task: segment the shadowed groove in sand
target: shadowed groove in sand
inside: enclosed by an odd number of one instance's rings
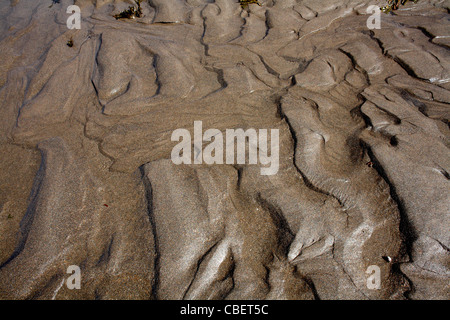
[[[0,250],[10,253],[0,266],[0,298],[112,299],[116,298],[161,299],[383,299],[448,299],[448,268],[450,240],[448,236],[449,130],[450,77],[448,8],[443,1],[426,1],[399,11],[397,16],[383,16],[381,30],[367,30],[366,0],[266,0],[244,9],[234,0],[154,0],[141,2],[143,17],[115,20],[114,15],[128,8],[130,2],[75,0],[83,11],[82,30],[66,30],[64,3],[49,8],[48,1],[21,0],[1,6],[0,147],[21,146],[29,151],[44,148],[51,156],[42,158],[34,179],[29,177],[24,163],[16,173],[24,178],[22,191],[4,181],[0,190],[0,234],[17,234],[16,240],[0,236]],[[275,177],[261,177],[257,166],[174,166],[170,161],[172,131],[181,127],[192,131],[193,121],[203,121],[205,127],[220,129],[276,128],[280,130],[280,171]],[[85,278],[82,291],[74,294],[60,285],[67,263],[80,264]],[[382,290],[368,290],[365,271],[372,264],[382,268]],[[10,209],[30,193],[26,209]],[[1,165],[0,176],[8,176],[8,165]],[[32,159],[33,168],[38,168],[39,160]],[[21,158],[16,150],[10,157]]]

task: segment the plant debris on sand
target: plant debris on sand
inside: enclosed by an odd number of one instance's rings
[[[240,0],[239,2],[242,8],[247,8],[249,4],[256,4],[260,6],[261,6],[261,5],[258,0]]]
[[[411,2],[417,3],[418,0],[387,0],[388,4],[385,6],[381,7],[381,10],[385,13],[390,13],[393,11],[398,9],[400,4],[403,5],[404,5],[409,1],[413,1]]]
[[[141,0],[135,0],[135,2],[137,6],[137,9],[135,6],[131,6],[127,9],[123,11],[118,14],[114,15],[115,18],[118,19],[126,18],[129,19],[139,18],[143,16],[141,6],[140,7]]]

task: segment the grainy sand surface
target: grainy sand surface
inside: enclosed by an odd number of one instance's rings
[[[237,0],[142,0],[142,18],[115,20],[114,15],[133,5],[133,1],[107,0],[0,0],[0,5],[0,299],[438,299],[448,299],[450,273],[449,200],[450,1],[421,0],[416,4],[409,3],[392,15],[381,15],[381,29],[368,29],[366,7],[383,1],[339,0],[260,0],[261,6],[252,4],[242,9]],[[262,164],[175,165],[171,159],[173,130],[184,128],[194,131],[194,121],[202,121],[203,129],[279,129],[279,171],[273,175],[261,175]],[[81,267],[81,290],[69,290],[65,284],[69,265]],[[81,29],[67,29],[67,6],[75,4],[81,9]],[[368,288],[368,267],[377,266],[380,271],[380,289]]]

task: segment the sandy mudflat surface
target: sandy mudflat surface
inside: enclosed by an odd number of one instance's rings
[[[424,0],[402,7],[396,15],[381,15],[381,29],[368,29],[366,7],[383,1],[341,0],[264,0],[243,10],[237,0],[143,0],[141,18],[116,20],[113,16],[133,5],[133,1],[105,0],[4,0],[0,2],[0,299],[449,299],[450,259],[449,255],[450,169],[449,135],[450,97],[450,1]],[[194,133],[194,121],[202,121],[203,131],[212,128],[225,136],[226,129],[263,129],[279,131],[279,168],[275,175],[261,175],[264,164],[174,164],[170,155],[177,143],[170,138],[175,129],[184,128]],[[81,9],[81,29],[68,29],[66,7],[75,4]],[[70,290],[66,284],[68,266],[80,266],[81,289]],[[374,265],[378,272],[378,288],[368,285]]]

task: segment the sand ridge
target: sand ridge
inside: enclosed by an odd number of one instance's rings
[[[133,1],[105,0],[48,1],[22,0],[0,3],[0,299],[32,299],[417,299],[447,299],[449,270],[449,136],[450,70],[448,1],[423,0],[400,9],[396,16],[382,15],[382,29],[368,30],[366,8],[377,1],[347,0],[262,0],[243,9],[235,0],[142,0],[142,18],[117,19],[113,16],[134,5]],[[261,176],[260,165],[173,165],[171,133],[181,127],[193,132],[195,121],[202,121],[204,128],[229,129],[278,129],[280,133],[280,168],[275,176]],[[64,284],[68,265],[81,266],[83,290],[69,290]],[[81,30],[68,30],[66,7],[75,4],[81,8]],[[373,291],[367,286],[367,268],[374,265],[380,267],[382,288]]]

